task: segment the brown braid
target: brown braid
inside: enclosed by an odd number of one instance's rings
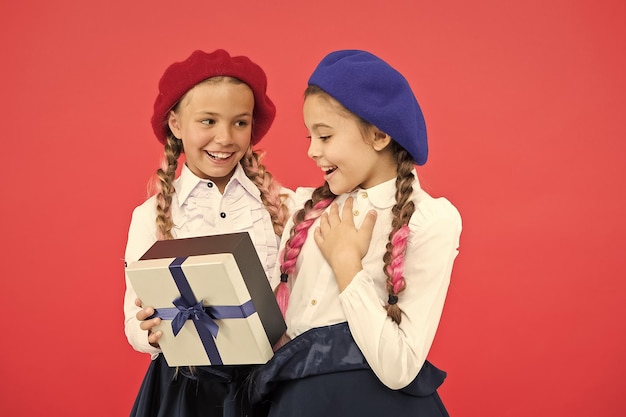
[[[392,229],[389,235],[389,241],[386,246],[386,252],[383,258],[384,263],[383,270],[386,276],[388,277],[386,286],[388,292],[391,297],[397,297],[398,293],[404,290],[404,284],[396,293],[388,268],[392,261],[392,251],[393,249],[392,238],[401,227],[409,224],[410,219],[415,210],[415,206],[412,200],[410,199],[413,191],[414,176],[412,172],[414,167],[414,161],[407,151],[402,148],[394,142],[393,143],[398,169],[396,183],[396,203],[392,209]],[[391,319],[399,325],[401,321],[401,310],[396,302],[386,305],[387,313]]]
[[[280,184],[274,180],[272,175],[261,162],[263,154],[255,151],[250,147],[244,156],[241,160],[241,164],[246,174],[255,184],[261,193],[261,199],[271,218],[275,234],[281,236],[289,214],[288,208],[284,203],[286,196],[285,194],[280,194],[281,188]]]
[[[156,219],[158,239],[163,240],[174,239],[171,231],[174,225],[171,216],[171,206],[172,196],[175,191],[173,183],[178,165],[178,160],[183,150],[182,140],[178,139],[169,131],[164,149],[164,156],[161,167],[157,169],[155,175],[156,187],[159,191],[156,195],[157,201],[157,215]],[[173,378],[177,378],[180,369],[177,366]],[[188,367],[190,372],[194,373],[194,367]]]
[[[171,216],[171,206],[172,196],[175,191],[173,183],[178,165],[178,160],[183,150],[182,141],[171,134],[168,134],[167,141],[164,148],[164,157],[163,166],[156,171],[158,193],[157,196],[157,214],[156,221],[159,240],[165,240],[173,238],[171,231],[174,225]]]

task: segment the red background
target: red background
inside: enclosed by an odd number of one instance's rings
[[[0,415],[127,416],[149,360],[132,350],[123,335],[123,255],[131,210],[145,199],[147,181],[158,165],[162,150],[148,127],[158,80],[168,63],[186,58],[195,49],[225,48],[233,54],[247,54],[267,71],[270,94],[278,108],[277,120],[261,146],[269,152],[265,164],[288,187],[319,184],[321,174],[307,158],[300,104],[307,77],[320,59],[332,49],[365,48],[388,60],[410,80],[425,113],[431,145],[430,162],[418,171],[426,188],[434,195],[446,195],[459,209],[465,221],[460,250],[440,328],[429,358],[450,374],[440,393],[453,416],[623,416],[626,362],[624,235],[625,141],[626,7],[622,1],[422,1],[318,0],[314,2],[278,1],[132,1],[24,0],[0,5],[0,83],[4,177],[0,209],[3,236],[1,296]]]

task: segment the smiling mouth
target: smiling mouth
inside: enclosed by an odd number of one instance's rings
[[[327,175],[328,175],[334,172],[337,168],[336,166],[332,167],[321,167],[322,171]]]
[[[215,160],[223,160],[227,159],[233,155],[233,153],[219,152],[212,152],[206,151],[207,155],[211,158]]]

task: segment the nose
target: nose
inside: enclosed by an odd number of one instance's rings
[[[233,135],[230,126],[224,124],[220,125],[222,126],[217,126],[215,133],[214,141],[219,144],[223,145],[227,145],[233,143]]]
[[[307,154],[309,158],[314,159],[318,158],[320,155],[320,148],[317,142],[314,138],[311,138],[310,141],[308,149]]]

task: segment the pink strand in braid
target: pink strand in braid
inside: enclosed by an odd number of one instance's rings
[[[309,228],[332,202],[334,198],[326,198],[316,203],[310,211],[305,216],[303,221],[293,227],[290,238],[287,242],[280,256],[281,260],[280,270],[281,270],[280,282],[276,291],[276,298],[283,316],[285,316],[288,305],[290,292],[288,284],[288,276],[294,272],[297,259],[300,253],[302,247],[306,240]]]
[[[387,267],[387,272],[391,279],[391,286],[392,284],[394,294],[397,294],[403,290],[405,286],[405,283],[403,275],[404,271],[404,263],[407,243],[410,232],[408,225],[403,225],[393,236],[391,240],[393,247],[391,255],[392,255],[392,259],[390,263]]]
[[[406,284],[403,276],[407,243],[410,232],[408,224],[415,209],[414,203],[410,199],[413,189],[414,176],[412,172],[414,166],[414,162],[408,153],[397,145],[395,150],[398,166],[398,175],[396,181],[396,204],[392,209],[392,228],[386,248],[386,252],[383,257],[384,265],[383,271],[387,277],[386,285],[389,297],[386,307],[388,316],[397,324],[401,323],[402,312],[398,305],[398,296],[405,288]]]

